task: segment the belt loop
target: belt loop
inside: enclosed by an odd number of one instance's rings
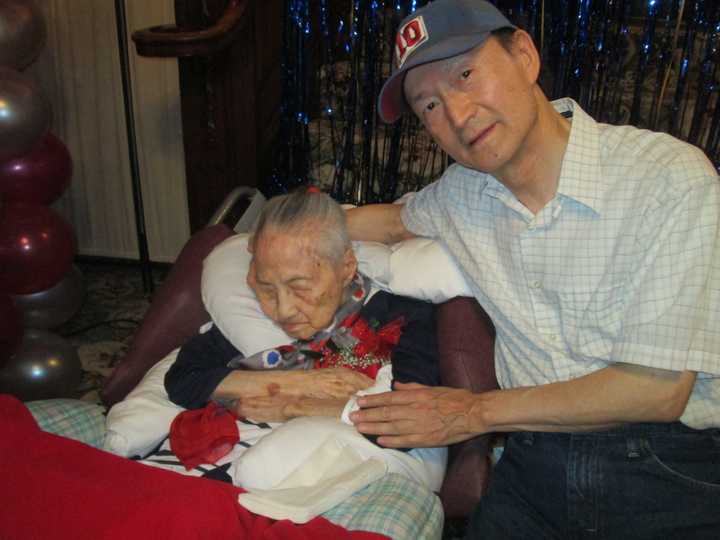
[[[629,433],[626,438],[626,444],[627,454],[626,454],[629,459],[635,459],[640,457],[640,451],[643,445],[641,439]]]

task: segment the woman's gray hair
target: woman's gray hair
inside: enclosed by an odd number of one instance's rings
[[[305,189],[301,189],[288,194],[274,197],[265,204],[259,216],[250,239],[250,245],[254,248],[256,242],[262,235],[266,229],[270,228],[284,232],[295,231],[300,234],[308,232],[316,234],[317,241],[316,246],[317,254],[336,263],[341,261],[347,249],[351,247],[345,212],[338,203],[326,194]]]

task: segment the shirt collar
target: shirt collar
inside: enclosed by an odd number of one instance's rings
[[[582,109],[575,101],[569,98],[564,98],[551,102],[558,113],[571,113],[572,120],[569,141],[563,158],[557,192],[560,195],[578,202],[599,214],[603,213],[606,187],[602,180],[600,160],[600,130],[596,121],[586,113]]]

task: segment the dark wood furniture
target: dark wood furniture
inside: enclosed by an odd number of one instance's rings
[[[272,150],[279,127],[281,94],[282,22],[284,3],[280,0],[175,0],[176,24],[154,27],[134,32],[132,37],[139,56],[178,57],[188,202],[191,231],[195,232],[203,227],[228,192],[240,185],[256,187],[272,168]]]

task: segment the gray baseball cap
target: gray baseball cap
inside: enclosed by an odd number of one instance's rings
[[[378,111],[382,120],[387,123],[393,123],[405,112],[409,111],[403,92],[403,85],[406,72],[417,66],[452,57],[466,52],[485,42],[492,31],[502,28],[516,28],[493,4],[483,0],[435,0],[411,14],[402,21],[396,35],[392,73],[381,89],[378,104]]]

